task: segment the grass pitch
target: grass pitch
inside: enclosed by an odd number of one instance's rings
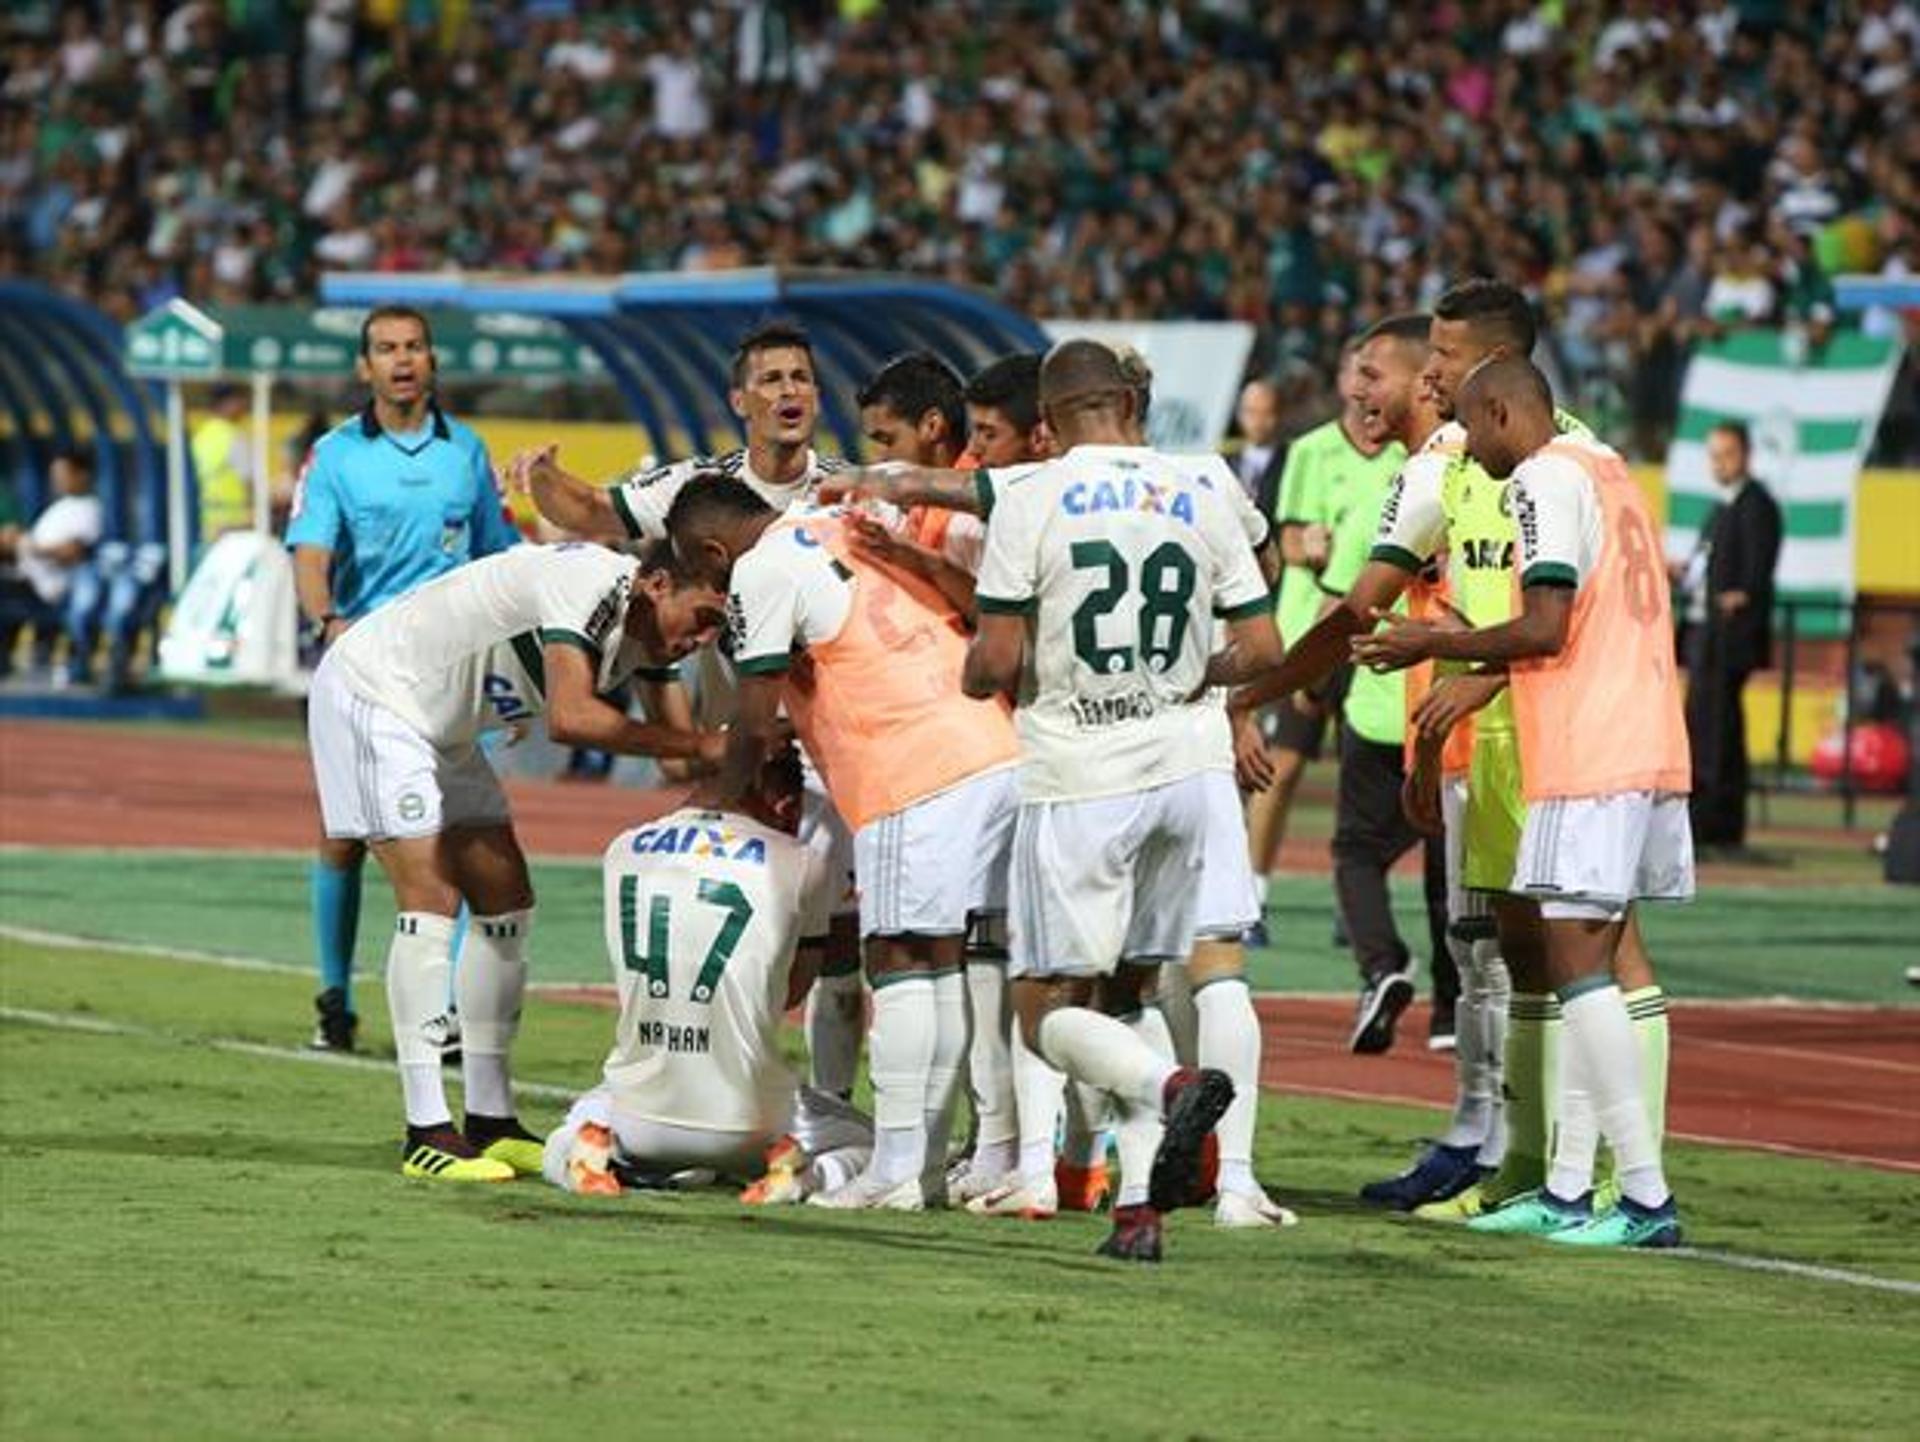
[[[1123,1269],[1090,1256],[1102,1224],[745,1211],[723,1195],[582,1200],[533,1183],[461,1189],[398,1177],[396,1088],[380,1066],[307,1061],[284,1043],[311,990],[306,977],[0,941],[0,1263],[7,1278],[0,1328],[0,1433],[10,1437],[569,1437],[597,1433],[694,1438],[1485,1436],[1491,1426],[1696,1438],[1912,1436],[1909,1366],[1920,1335],[1920,1294],[1859,1285],[1859,1274],[1920,1284],[1920,1190],[1910,1177],[1705,1148],[1675,1147],[1671,1164],[1695,1242],[1711,1252],[1849,1268],[1855,1281],[1751,1272],[1700,1257],[1584,1256],[1381,1218],[1349,1202],[1359,1183],[1400,1162],[1435,1117],[1418,1109],[1265,1098],[1260,1153],[1265,1180],[1306,1219],[1285,1234],[1217,1234],[1199,1212],[1175,1218],[1163,1267]],[[522,1037],[521,1075],[564,1089],[589,1083],[611,1027],[606,1011],[535,999]],[[536,1125],[556,1119],[560,1101],[546,1092],[524,1108]],[[384,1047],[377,1005],[367,1005],[368,1044]]]

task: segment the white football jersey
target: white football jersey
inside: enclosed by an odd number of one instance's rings
[[[1271,537],[1272,525],[1239,483],[1224,458],[1214,454],[1180,458],[1194,465],[1196,481],[1224,499],[1252,550],[1257,552]],[[1212,688],[1194,710],[1198,731],[1196,745],[1203,752],[1208,770],[1234,770],[1232,729],[1227,717],[1228,688]],[[1215,649],[1225,645],[1225,621],[1216,621]]]
[[[337,662],[356,692],[399,716],[437,746],[457,749],[495,721],[519,721],[544,711],[544,644],[575,644],[592,658],[598,691],[610,692],[646,660],[624,630],[637,566],[632,558],[596,545],[572,542],[546,546],[520,546],[467,564],[378,609],[348,629],[333,646]],[[501,680],[511,685],[511,703],[489,694]]]
[[[1145,790],[1210,768],[1196,739],[1196,701],[1215,640],[1215,620],[1263,614],[1270,602],[1246,536],[1221,488],[1191,461],[1142,447],[1082,446],[1010,479],[998,472],[978,588],[980,610],[1031,616],[1029,669],[1016,715],[1023,744],[1022,791],[1027,800],[1081,799]]]
[[[719,1131],[764,1131],[783,1124],[797,1083],[779,1054],[778,1039],[795,945],[808,928],[823,933],[825,921],[802,916],[803,901],[822,889],[811,885],[818,859],[794,837],[735,815],[687,808],[617,837],[604,855],[604,933],[621,1004],[615,1042],[603,1071],[620,1112],[667,1124]]]
[[[753,470],[744,448],[716,457],[697,457],[635,472],[615,483],[609,492],[615,511],[630,537],[648,542],[665,538],[666,517],[678,493],[695,473],[710,470],[744,482],[777,511],[784,511],[794,502],[810,498],[821,477],[844,468],[844,462],[822,458],[809,448],[804,473],[795,482],[781,483],[762,479]]]

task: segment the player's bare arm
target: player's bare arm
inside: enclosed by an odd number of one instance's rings
[[[586,652],[571,644],[555,643],[543,647],[547,687],[548,732],[555,743],[623,754],[718,762],[727,742],[724,733],[697,731],[649,722],[637,722],[595,692],[594,662]]]
[[[753,788],[766,756],[786,740],[788,729],[780,714],[787,680],[785,672],[758,674],[742,672],[738,677],[735,719],[726,734],[717,774],[704,783],[696,793],[699,805],[719,810],[735,810]]]
[[[1306,568],[1315,572],[1324,571],[1330,556],[1331,533],[1324,524],[1289,521],[1281,523],[1278,529],[1278,539],[1281,557],[1285,564]]]
[[[697,729],[693,714],[691,698],[685,685],[678,679],[656,679],[636,677],[633,685],[642,710],[652,722],[679,730],[691,732]],[[668,781],[687,781],[704,772],[702,767],[686,758],[659,758],[659,770]]]
[[[1026,640],[1027,620],[1021,615],[987,612],[979,617],[979,627],[969,647],[962,673],[962,689],[970,698],[985,699],[1014,692],[1020,679]]]
[[[853,511],[847,518],[847,535],[856,549],[882,567],[906,573],[933,585],[956,611],[971,621],[975,608],[975,579],[966,570],[939,553],[891,530],[871,516]]]
[[[1280,636],[1269,615],[1263,610],[1260,614],[1226,622],[1224,647],[1208,659],[1204,689],[1245,684],[1278,667],[1282,662],[1284,651]]]
[[[1442,743],[1459,723],[1488,705],[1506,689],[1507,679],[1505,672],[1488,670],[1441,678],[1421,701],[1412,719],[1424,742]]]
[[[1574,597],[1572,589],[1558,585],[1538,585],[1525,588],[1521,613],[1506,623],[1481,629],[1453,630],[1379,611],[1374,619],[1385,622],[1383,629],[1352,641],[1354,661],[1380,672],[1399,670],[1428,658],[1493,663],[1557,656],[1566,644]]]
[[[1392,606],[1401,596],[1412,578],[1406,570],[1385,561],[1371,561],[1364,567],[1347,593],[1290,648],[1278,668],[1234,693],[1229,705],[1236,713],[1248,713],[1323,680],[1347,660],[1353,638],[1374,626],[1375,613]]]
[[[527,494],[542,517],[552,524],[578,537],[599,541],[624,541],[627,536],[615,512],[610,493],[564,470],[557,461],[557,445],[549,444],[521,451],[511,458],[502,474],[509,493]]]
[[[980,514],[978,472],[918,466],[899,462],[889,462],[874,466],[851,468],[822,478],[818,491],[823,501],[866,499],[882,501],[904,510],[920,505],[975,514]]]

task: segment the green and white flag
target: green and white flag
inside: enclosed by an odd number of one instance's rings
[[[1782,507],[1785,537],[1776,582],[1782,599],[1847,601],[1854,593],[1854,521],[1858,475],[1882,416],[1901,356],[1897,341],[1841,332],[1816,356],[1796,336],[1752,330],[1699,348],[1684,379],[1679,425],[1667,456],[1669,499],[1668,552],[1679,560],[1692,553],[1700,527],[1720,495],[1707,464],[1706,437],[1713,424],[1728,419],[1745,421],[1753,438],[1752,474],[1766,484]],[[1831,632],[1839,626],[1840,614],[1805,613],[1802,630]]]

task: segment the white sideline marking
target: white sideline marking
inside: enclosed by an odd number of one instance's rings
[[[272,1060],[310,1063],[389,1074],[392,1063],[348,1054],[312,1051],[230,1039],[190,1037],[85,1014],[0,1006],[0,1020],[61,1030],[201,1045],[222,1052]],[[1669,1255],[1741,1269],[1920,1297],[1920,1282],[1784,1259],[1683,1247],[1675,1249]],[[547,1083],[516,1081],[514,1091],[545,1099],[572,1100],[576,1090]]]
[[[347,1054],[308,1051],[229,1039],[187,1037],[133,1024],[82,1014],[0,1006],[0,1020],[84,1033],[200,1044],[222,1052],[273,1060],[301,1062],[385,1073],[391,1072],[391,1063]],[[1741,1269],[1920,1297],[1920,1282],[1790,1260],[1684,1247],[1675,1249],[1671,1256]],[[517,1082],[514,1090],[538,1097],[567,1100],[576,1095],[572,1090],[544,1083]]]
[[[1703,1261],[1748,1271],[1777,1274],[1920,1297],[1920,1282],[1784,1259],[1746,1255],[1687,1247],[1674,1248],[1670,1255],[1679,1258]]]
[[[145,958],[181,962],[243,972],[306,976],[314,975],[311,967],[225,953],[51,931],[0,923],[0,938],[60,949],[107,951]],[[577,990],[598,984],[551,981],[529,981],[528,990],[534,993]],[[378,978],[378,971],[361,974]]]
[[[0,1020],[98,1035],[129,1037],[202,1046],[225,1053],[274,1060],[315,1064],[390,1075],[395,1068],[392,1061],[329,1051],[318,1051],[226,1038],[191,1036],[78,1013],[53,1012],[0,1005]],[[545,1100],[572,1101],[582,1090],[542,1082],[514,1081],[514,1091]]]

